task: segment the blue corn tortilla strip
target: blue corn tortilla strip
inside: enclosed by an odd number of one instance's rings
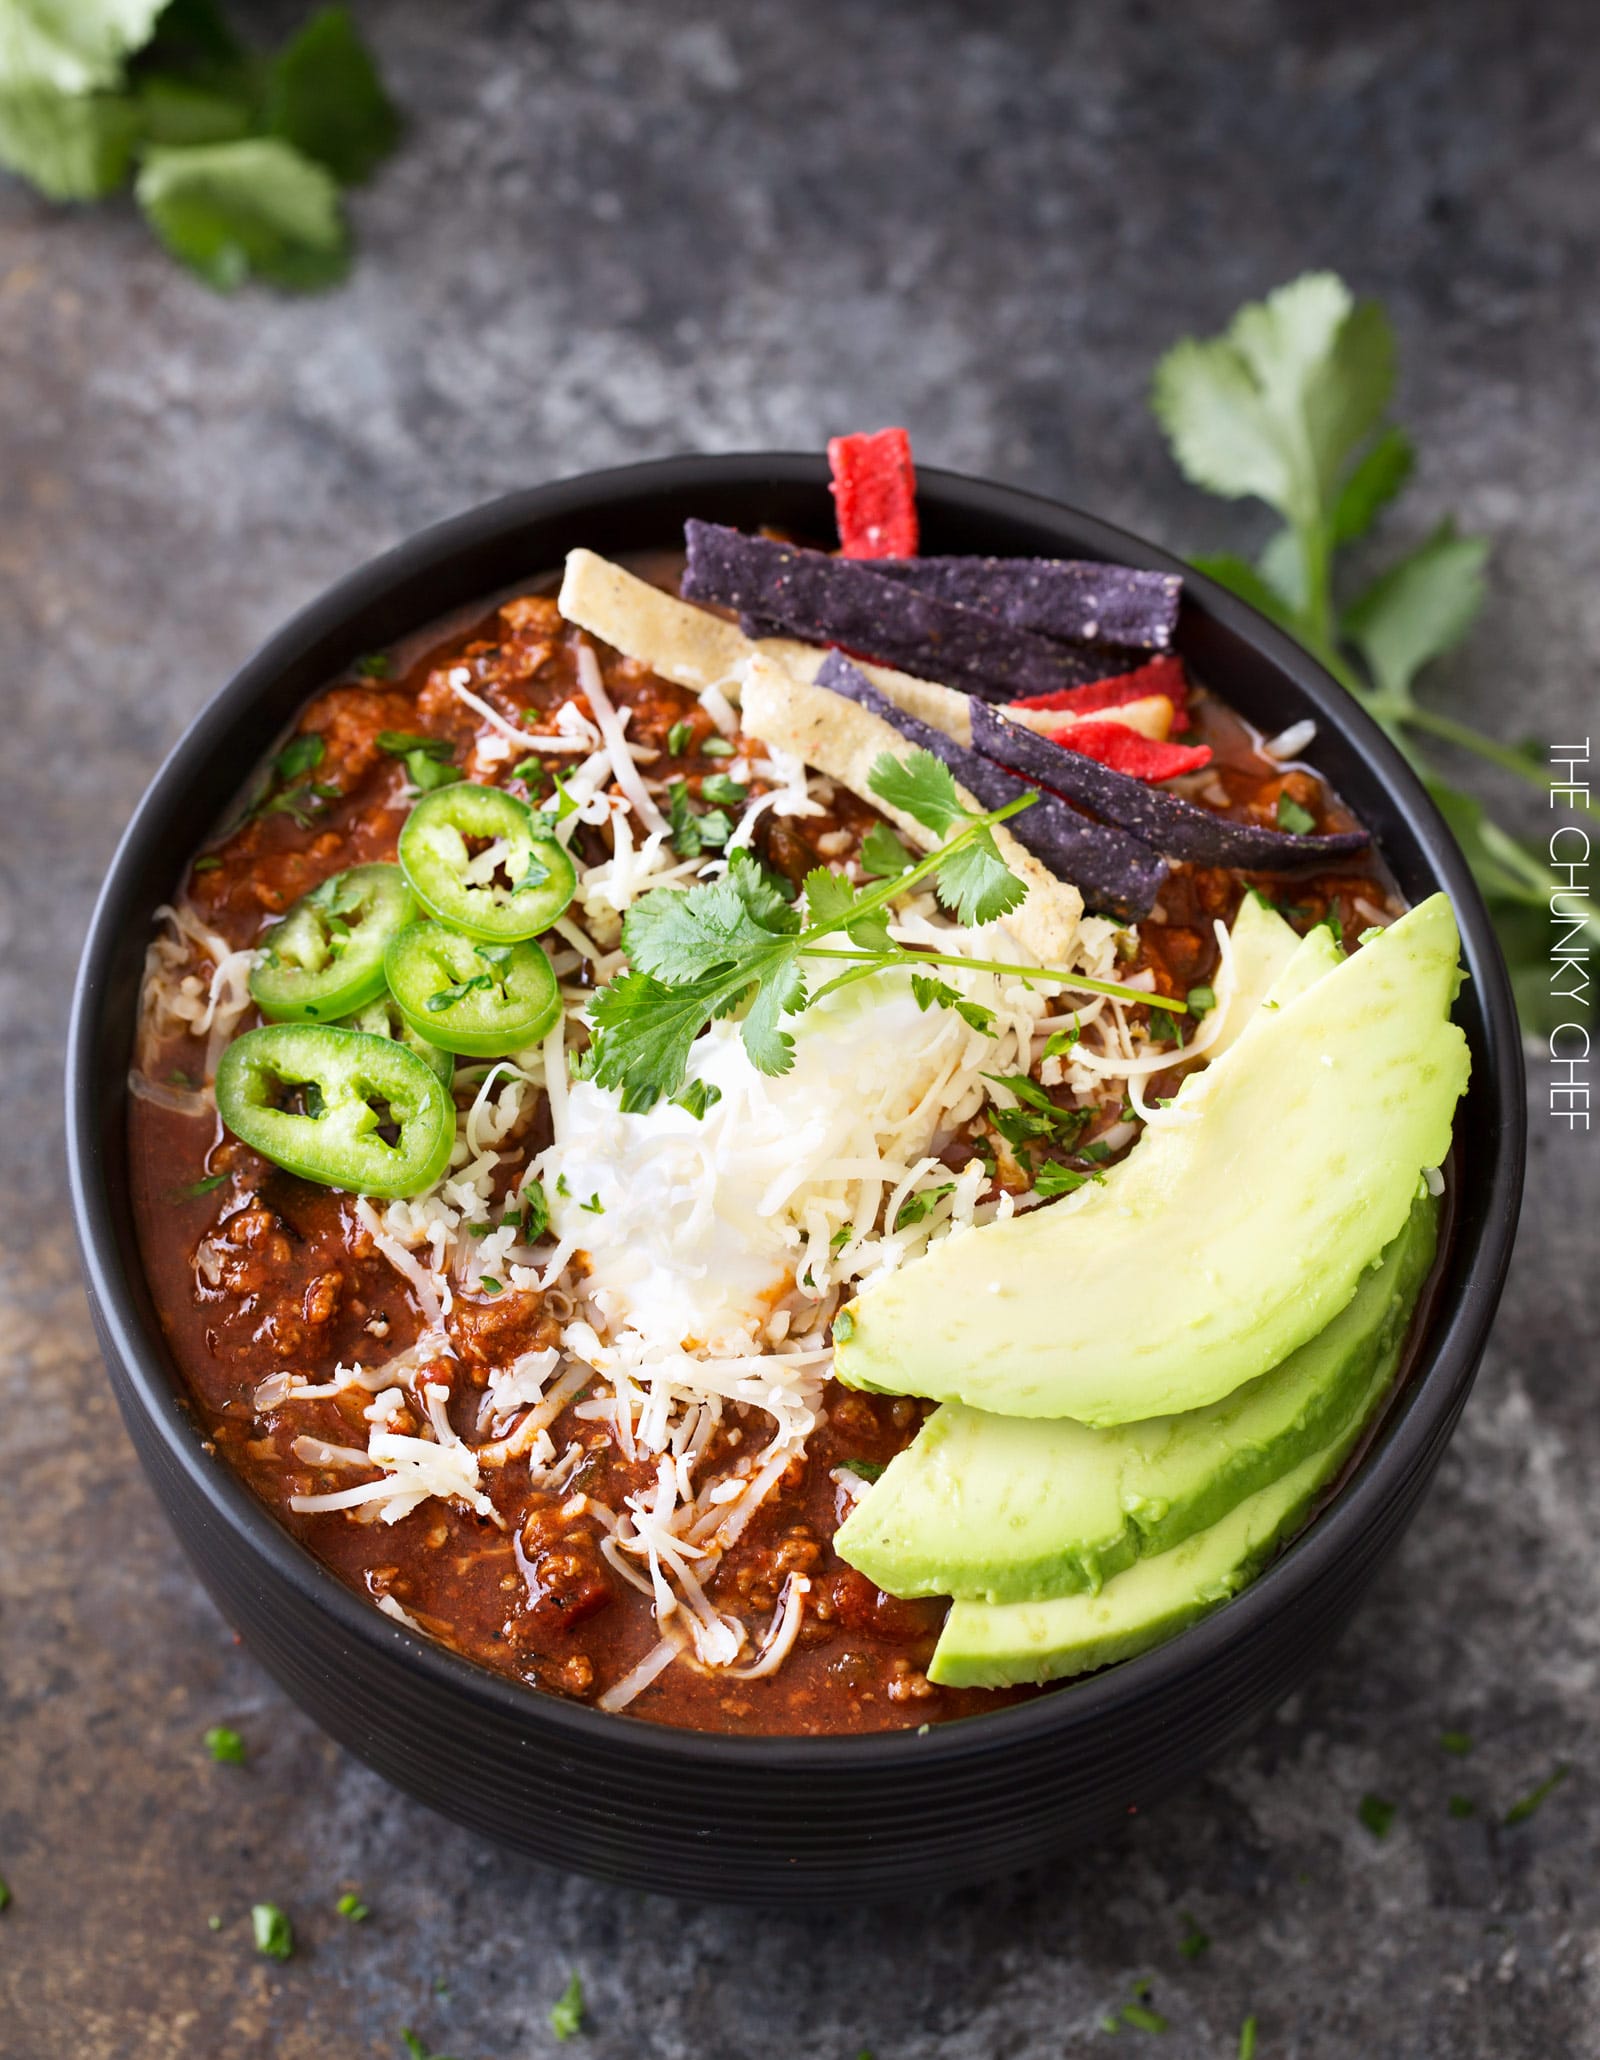
[[[971,710],[975,751],[1123,829],[1167,857],[1198,864],[1271,872],[1292,870],[1363,850],[1371,841],[1365,831],[1299,836],[1258,825],[1238,823],[1071,751],[974,701]]]
[[[1091,821],[1051,795],[1040,795],[1033,805],[1009,820],[1007,827],[1018,842],[1058,877],[1077,886],[1090,912],[1132,922],[1148,915],[1169,872],[1165,861],[1145,844],[1119,830]],[[836,650],[819,669],[815,683],[846,697],[893,726],[908,742],[938,757],[986,809],[996,809],[1036,789],[920,719],[906,713]]]
[[[950,556],[875,559],[870,569],[879,576],[898,580],[933,596],[993,616],[1018,628],[1058,640],[1163,651],[1170,650],[1181,598],[1181,577],[1108,563],[1058,559]]]
[[[843,559],[691,518],[686,524],[687,564],[680,589],[684,598],[727,606],[739,612],[749,634],[781,632],[815,643],[832,644],[996,701],[1078,685],[1132,669],[1126,654],[1096,647],[1071,648],[874,572],[873,561]]]

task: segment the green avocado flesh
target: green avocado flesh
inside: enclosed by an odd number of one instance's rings
[[[965,1403],[1000,1414],[1113,1425],[1207,1406],[1276,1366],[1330,1323],[1406,1220],[1423,1171],[1443,1161],[1468,1071],[1467,1041],[1448,1015],[1459,981],[1457,928],[1447,899],[1435,894],[1294,998],[1256,1011],[1246,1036],[1182,1086],[1172,1109],[1099,1184],[1057,1204],[957,1235],[867,1288],[836,1323],[836,1374],[849,1385]]]
[[[947,1618],[927,1676],[938,1685],[995,1688],[1060,1679],[1127,1659],[1169,1638],[1250,1583],[1281,1542],[1302,1525],[1322,1491],[1339,1471],[1393,1379],[1403,1350],[1406,1325],[1396,1323],[1345,1425],[1331,1441],[1243,1500],[1216,1522],[1168,1550],[1137,1559],[1094,1593],[1075,1593],[1043,1601],[996,1603],[956,1600]],[[1430,1215],[1427,1242],[1431,1250],[1433,1231]]]
[[[1377,1268],[1363,1276],[1354,1297],[1324,1330],[1270,1372],[1204,1409],[1101,1430],[1072,1421],[999,1417],[954,1403],[941,1408],[854,1509],[835,1538],[838,1552],[884,1591],[901,1596],[945,1594],[993,1603],[1019,1603],[1097,1590],[1142,1557],[1164,1555],[1301,1465],[1352,1427],[1375,1383],[1391,1377],[1436,1246],[1437,1202],[1424,1193]]]

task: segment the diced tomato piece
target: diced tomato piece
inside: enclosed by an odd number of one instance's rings
[[[828,451],[841,552],[845,557],[861,559],[916,556],[919,538],[914,472],[909,435],[905,429],[890,427],[871,434],[862,433],[830,439]]]
[[[1210,764],[1213,756],[1210,746],[1187,746],[1150,739],[1123,724],[1105,719],[1064,723],[1052,733],[1052,740],[1066,749],[1094,759],[1115,770],[1147,782],[1156,782],[1201,769]]]
[[[1187,680],[1181,658],[1166,653],[1122,675],[1017,700],[1011,705],[1028,709],[1055,710],[1080,716],[1159,694],[1174,702],[1174,727],[1183,727],[1187,711]]]

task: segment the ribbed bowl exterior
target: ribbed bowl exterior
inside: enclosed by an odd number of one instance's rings
[[[312,1561],[205,1446],[155,1322],[135,1250],[127,1181],[125,1081],[148,920],[218,809],[304,700],[358,655],[554,565],[575,544],[612,552],[671,546],[686,514],[826,536],[831,517],[821,461],[781,454],[667,461],[530,490],[437,527],[342,581],[273,640],[199,716],[153,784],[111,867],[83,956],[68,1057],[69,1152],[75,1208],[95,1319],[121,1409],[150,1480],[207,1590],[268,1671],[328,1732],[401,1789],[475,1830],[553,1864],[680,1896],[790,1904],[926,1894],[1009,1872],[1092,1841],[1235,1745],[1303,1679],[1341,1628],[1417,1508],[1465,1399],[1487,1336],[1514,1236],[1524,1157],[1522,1071],[1513,1004],[1492,931],[1461,857],[1421,788],[1381,733],[1304,653],[1235,599],[1188,573],[1179,646],[1245,715],[1275,730],[1309,713],[1320,726],[1313,758],[1373,829],[1411,899],[1443,886],[1456,905],[1470,977],[1458,1011],[1473,1048],[1474,1080],[1458,1129],[1454,1222],[1418,1365],[1378,1439],[1329,1510],[1241,1597],[1157,1651],[1047,1696],[963,1722],[866,1739],[750,1739],[681,1732],[568,1704],[478,1669],[383,1617]],[[1095,556],[1176,571],[1175,560],[1074,510],[984,483],[924,471],[919,485],[927,550]]]

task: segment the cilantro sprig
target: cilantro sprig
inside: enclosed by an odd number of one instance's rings
[[[1259,498],[1276,512],[1282,523],[1254,562],[1233,554],[1196,557],[1194,565],[1271,618],[1304,645],[1386,729],[1415,764],[1473,868],[1506,951],[1526,1031],[1540,1034],[1572,1006],[1552,1004],[1545,958],[1551,876],[1538,850],[1496,824],[1479,798],[1439,777],[1418,739],[1459,749],[1547,792],[1558,783],[1536,753],[1482,733],[1416,697],[1418,676],[1465,638],[1482,604],[1488,544],[1445,521],[1348,598],[1342,598],[1341,553],[1364,538],[1411,477],[1415,451],[1402,429],[1386,420],[1395,380],[1395,340],[1389,318],[1376,302],[1355,300],[1345,283],[1330,273],[1307,274],[1239,310],[1224,334],[1179,341],[1157,365],[1152,400],[1179,467],[1194,484],[1223,498]],[[1562,894],[1600,941],[1600,903]],[[1281,826],[1302,832],[1313,826],[1293,802]]]
[[[341,279],[349,263],[349,236],[339,192],[367,177],[396,144],[400,121],[347,7],[325,6],[270,57],[256,53],[236,35],[219,0],[79,0],[42,10],[25,0],[0,0],[0,161],[54,201],[106,198],[130,181],[150,228],[169,253],[217,290],[230,291],[251,275],[284,289],[308,291]]]
[[[995,826],[1031,803],[1031,795],[985,815],[964,808],[948,769],[930,753],[916,751],[903,761],[886,752],[868,775],[872,792],[944,839],[922,859],[873,886],[861,889],[822,866],[805,880],[805,916],[787,902],[771,877],[745,850],[734,850],[723,875],[686,891],[662,888],[642,897],[625,919],[622,937],[630,968],[598,992],[590,1008],[593,1037],[588,1077],[620,1092],[625,1110],[641,1111],[683,1089],[691,1046],[707,1025],[744,1007],[739,1033],[757,1070],[779,1076],[793,1065],[793,1039],[782,1022],[830,992],[898,964],[922,969],[933,964],[1054,981],[1183,1014],[1186,1005],[1078,975],[904,947],[889,938],[889,903],[930,877],[939,900],[967,927],[994,922],[1020,904],[1027,889],[1007,868],[992,834]],[[847,968],[814,989],[808,985],[803,959],[842,961]],[[946,982],[930,982],[917,992],[919,1006],[963,1004]],[[989,1023],[968,1017],[974,1027],[987,1032]]]

